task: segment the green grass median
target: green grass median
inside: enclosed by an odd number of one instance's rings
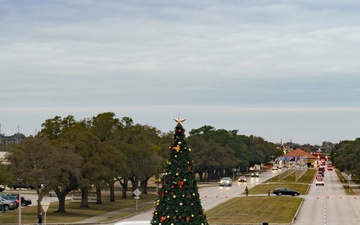
[[[285,196],[249,196],[245,197],[240,197],[232,199],[222,204],[211,209],[206,212],[207,217],[210,224],[220,224],[261,223],[265,222],[272,223],[291,223],[302,201],[302,198]]]

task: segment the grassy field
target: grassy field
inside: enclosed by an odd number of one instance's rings
[[[266,183],[273,182],[290,182],[303,183],[307,183],[307,184],[311,183],[313,179],[316,172],[316,169],[308,169],[297,181],[295,180],[296,176],[296,174],[295,173],[291,173],[287,176],[281,179],[279,179],[279,175],[272,178],[266,181]]]
[[[80,203],[75,203],[70,200],[66,200],[66,213],[58,213],[54,212],[58,209],[58,202],[51,203],[49,209],[47,210],[46,217],[48,223],[69,223],[83,220],[96,215],[104,214],[108,212],[123,209],[128,209],[124,212],[119,214],[115,217],[108,218],[106,221],[113,221],[120,218],[123,218],[136,213],[145,209],[153,209],[154,205],[153,203],[157,196],[153,194],[141,194],[138,203],[138,208],[136,211],[136,202],[130,193],[125,200],[120,198],[120,192],[119,195],[115,202],[109,202],[109,193],[103,193],[103,204],[89,203],[89,208],[80,208]],[[37,224],[37,207],[29,206],[22,208],[22,222],[28,224]],[[18,221],[18,210],[11,210],[4,213],[0,214],[0,224],[9,224],[11,223],[16,224]]]
[[[295,173],[291,173],[291,174],[284,178],[279,180],[277,176],[274,177],[270,179],[265,182],[254,187],[249,190],[249,194],[268,194],[268,193],[272,194],[272,191],[277,188],[281,187],[285,187],[289,188],[294,189],[300,192],[301,196],[307,193],[310,186],[309,184],[311,183],[314,177],[316,170],[314,169],[309,169],[296,183],[295,180]]]
[[[210,224],[228,224],[251,223],[261,223],[265,222],[272,223],[291,223],[302,201],[302,198],[285,196],[272,196],[268,197],[260,196],[249,196],[245,197],[241,197],[232,199],[216,207],[211,209],[206,212],[207,218]],[[276,212],[282,212],[280,213],[274,213],[274,209],[276,209]]]
[[[270,194],[272,194],[272,191],[277,188],[281,187],[285,187],[299,191],[301,195],[303,195],[307,193],[309,187],[310,186],[306,184],[288,183],[284,183],[281,182],[277,183],[266,183],[260,184],[254,187],[249,190],[249,194],[268,194],[270,190]]]

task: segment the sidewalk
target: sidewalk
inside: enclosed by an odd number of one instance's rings
[[[349,175],[347,173],[343,172],[341,172],[342,175],[348,182],[352,190],[355,194],[356,195],[360,195],[360,185],[355,183],[353,180],[350,180],[350,182],[347,180],[348,178]]]
[[[106,219],[116,218],[117,215],[123,213],[133,210],[133,208],[124,208],[126,209],[122,209],[110,212],[96,216],[88,218],[84,220],[73,223],[76,224],[82,224],[86,225],[101,224],[113,224],[120,220],[121,219],[114,219],[114,221],[112,222],[100,222]],[[135,213],[128,216],[129,217],[142,213],[144,211],[150,210],[148,209],[144,209],[145,207],[149,205],[153,205],[154,203],[153,201],[149,201],[151,202],[143,203],[138,205],[138,211]],[[125,218],[121,218],[123,219],[127,218],[126,216]]]

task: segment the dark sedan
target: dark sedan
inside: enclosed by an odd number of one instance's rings
[[[22,196],[21,199],[21,205],[23,206],[27,206],[32,204],[32,203],[31,199],[27,199]]]
[[[288,195],[297,196],[301,194],[298,191],[290,189],[291,188],[278,188],[273,190],[273,194],[275,194],[279,196],[284,195]]]
[[[30,189],[34,189],[34,186],[26,184],[27,183],[14,183],[12,186],[13,189],[15,190],[19,188]]]

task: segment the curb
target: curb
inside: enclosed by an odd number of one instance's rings
[[[303,197],[300,205],[298,208],[298,210],[297,210],[293,219],[291,222],[292,225],[295,221],[300,210],[303,205],[304,200]]]

